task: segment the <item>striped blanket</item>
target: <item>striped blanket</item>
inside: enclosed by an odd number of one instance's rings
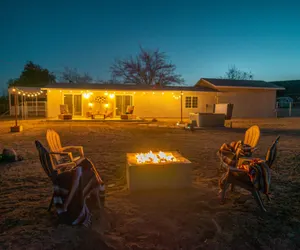
[[[94,198],[97,195],[104,199],[105,193],[105,186],[93,164],[90,160],[85,158],[78,166],[70,170],[62,172],[57,176],[53,186],[53,201],[56,208],[57,213],[60,219],[63,223],[74,225],[82,224],[88,226],[90,225],[91,218],[91,214],[88,207],[86,203],[86,199],[90,197],[90,196]],[[72,198],[66,210],[64,208],[65,203],[72,189],[76,191],[72,194]],[[91,196],[93,192],[96,195]],[[97,203],[95,199],[93,203]]]
[[[271,178],[270,168],[269,167],[264,160],[255,158],[250,161],[240,166],[237,166],[238,159],[242,156],[247,157],[251,157],[252,155],[251,147],[242,143],[242,140],[237,142],[232,142],[229,144],[223,144],[219,150],[218,153],[221,161],[232,167],[237,167],[246,170],[249,177],[252,183],[257,190],[265,194],[269,198],[269,190]],[[223,178],[224,182],[226,178]]]
[[[259,159],[252,159],[250,163],[241,165],[242,166],[238,166],[238,168],[247,170],[248,175],[255,188],[259,191],[267,195],[267,196],[269,200],[269,194],[271,178],[271,174],[269,166],[266,164],[265,160]]]
[[[252,153],[251,148],[249,145],[245,144],[244,145],[242,141],[238,141],[236,142],[234,141],[229,144],[224,143],[219,150],[217,154],[223,162],[232,167],[236,166],[236,164],[238,160],[238,158],[242,156],[245,157],[251,157]]]

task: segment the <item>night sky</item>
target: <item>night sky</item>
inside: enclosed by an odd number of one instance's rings
[[[109,67],[115,58],[122,58],[135,53],[139,50],[139,45],[151,49],[159,48],[168,54],[173,63],[177,64],[177,70],[184,78],[188,85],[194,84],[202,77],[218,77],[223,76],[229,66],[235,64],[237,68],[247,71],[252,71],[255,79],[270,81],[275,80],[300,79],[300,4],[295,1],[212,1],[176,1],[155,1],[132,1],[128,0],[120,1],[75,1],[36,1],[0,0],[0,87],[4,86],[8,79],[18,77],[26,61],[30,60],[56,73],[62,71],[65,66],[78,68],[79,71],[88,72],[95,78],[105,80],[110,79]]]

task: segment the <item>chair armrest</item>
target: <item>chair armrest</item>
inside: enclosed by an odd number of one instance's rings
[[[253,147],[252,149],[251,147],[251,152],[255,152],[258,148],[259,147]]]
[[[78,165],[74,162],[67,162],[69,163],[65,163],[59,164],[55,166],[56,168],[59,172],[60,173],[64,171],[68,168],[73,168],[77,166]]]
[[[68,152],[50,152],[49,154],[52,156],[53,155],[68,156],[70,160],[70,162],[73,162],[73,158],[72,153]]]
[[[69,150],[74,149],[78,150],[81,156],[84,157],[83,147],[81,146],[65,146],[67,147],[63,147],[62,150],[65,151]]]
[[[232,172],[238,172],[242,173],[240,172],[247,173],[249,172],[245,169],[241,169],[233,167],[229,167],[229,171]]]

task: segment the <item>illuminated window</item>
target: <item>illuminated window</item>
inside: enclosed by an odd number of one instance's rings
[[[185,107],[188,108],[198,108],[198,97],[196,97],[186,96],[185,99]]]
[[[192,108],[198,108],[198,97],[192,97]]]
[[[186,96],[185,99],[185,107],[187,108],[191,108],[192,106],[192,97],[188,96]]]

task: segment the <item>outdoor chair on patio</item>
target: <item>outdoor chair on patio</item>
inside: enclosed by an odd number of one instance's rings
[[[47,140],[49,147],[52,152],[70,152],[73,157],[73,161],[77,161],[84,158],[83,146],[70,146],[62,147],[59,134],[55,131],[52,129],[48,129],[46,135]],[[58,161],[62,160],[60,155],[57,154],[56,157],[57,161]],[[73,151],[77,151],[78,156],[73,156],[75,152]]]
[[[125,114],[123,114],[121,115],[121,119],[134,119],[137,117],[133,114],[134,110],[134,106],[127,106]]]
[[[245,132],[244,140],[242,141],[234,142],[228,145],[229,144],[223,144],[221,148],[218,152],[218,156],[220,157],[220,165],[219,170],[226,170],[226,166],[224,169],[223,161],[224,163],[224,158],[226,158],[233,163],[231,165],[237,164],[239,157],[251,157],[254,151],[257,150],[257,145],[259,141],[260,137],[260,131],[259,126],[255,125],[251,127]]]
[[[272,167],[277,155],[277,145],[279,141],[280,137],[279,135],[268,150],[265,159],[253,158],[252,159],[240,157],[237,166],[232,166],[227,164],[223,162],[224,166],[227,168],[227,172],[223,174],[219,181],[219,185],[221,190],[220,195],[221,203],[224,203],[225,199],[225,195],[228,188],[231,183],[231,189],[233,192],[235,184],[251,192],[262,211],[266,212],[267,211],[261,199],[260,192],[263,192],[267,197],[270,201],[269,194],[270,177],[271,175],[270,170]]]
[[[68,105],[66,104],[62,105],[60,105],[60,112],[59,119],[66,120],[70,120],[72,119],[72,115],[69,111],[68,109]]]
[[[74,164],[71,153],[63,152],[50,152],[38,141],[34,141],[39,154],[39,157],[42,168],[50,179],[53,185],[53,192],[51,200],[48,209],[50,212],[53,202],[55,205],[58,213],[61,217],[65,216],[64,213],[59,213],[59,211],[70,194],[71,196],[71,205],[70,209],[73,209],[73,214],[74,216],[74,205],[82,205],[83,210],[78,212],[77,208],[77,214],[80,215],[72,224],[80,223],[79,217],[83,215],[82,211],[89,213],[88,209],[86,208],[85,199],[90,197],[92,193],[95,194],[96,202],[99,208],[103,207],[101,206],[101,199],[104,204],[104,185],[97,182],[95,184],[95,175],[90,176],[90,178],[85,181],[87,185],[83,186],[83,179],[81,178],[84,174],[78,165]],[[60,164],[56,163],[55,155],[65,156],[69,159],[68,163]],[[70,173],[71,175],[71,181],[68,185],[64,181],[70,180]],[[75,186],[76,188],[75,193],[71,191]],[[78,180],[78,186],[76,187],[76,177]],[[78,170],[83,174],[77,175]],[[77,201],[72,203],[72,199],[76,199]],[[73,174],[70,172],[73,171]]]

